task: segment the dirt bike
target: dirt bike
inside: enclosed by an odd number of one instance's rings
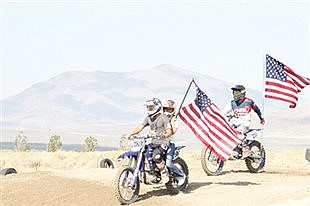
[[[244,137],[241,143],[237,145],[237,146],[234,150],[232,156],[227,160],[245,160],[246,166],[251,173],[257,173],[263,170],[265,163],[266,154],[263,146],[259,140],[263,134],[263,129],[251,129],[243,135]],[[202,149],[201,158],[201,164],[203,169],[208,175],[212,176],[216,176],[220,174],[222,170],[225,162],[220,159],[212,152],[210,147],[206,147]],[[231,118],[236,116],[232,116]]]
[[[148,161],[146,157],[147,146],[153,143],[155,138],[147,136],[132,135],[132,143],[131,150],[124,153],[119,156],[118,159],[121,160],[125,158],[129,158],[129,162],[127,165],[120,168],[116,176],[114,183],[114,191],[115,195],[121,204],[130,204],[136,201],[139,195],[140,183],[149,184],[162,184],[162,179],[160,170],[156,167],[155,171],[159,181],[153,182],[149,181],[149,175],[150,170],[147,169]],[[177,194],[178,191],[184,191],[188,184],[188,173],[189,175],[188,167],[186,163],[183,159],[179,157],[180,150],[186,146],[176,146],[174,155],[173,162],[187,177],[182,185],[178,185],[177,179],[174,173],[170,172],[168,167],[168,180],[165,184],[167,191],[171,194]]]

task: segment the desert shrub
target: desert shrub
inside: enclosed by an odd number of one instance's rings
[[[119,144],[119,149],[122,150],[129,150],[131,145],[130,144],[130,140],[128,140],[128,136],[129,135],[125,134],[121,136]]]
[[[50,152],[56,152],[56,151],[61,149],[62,145],[62,143],[60,139],[60,136],[56,135],[53,136],[52,135],[49,141],[47,151]]]
[[[38,169],[41,165],[41,161],[39,160],[33,160],[35,161],[31,161],[30,160],[29,165],[31,168],[35,168],[37,172]]]
[[[22,152],[29,151],[29,146],[27,142],[27,136],[24,135],[23,132],[20,132],[15,138],[15,142],[14,147],[16,148],[14,148],[16,152]]]
[[[86,137],[85,140],[84,151],[87,152],[92,152],[96,150],[98,145],[98,143],[97,139],[90,136],[88,137]]]

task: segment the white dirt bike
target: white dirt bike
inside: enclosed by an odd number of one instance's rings
[[[262,171],[265,165],[266,155],[265,150],[263,146],[260,141],[263,135],[263,129],[251,129],[245,133],[242,141],[234,150],[232,155],[228,160],[244,160],[247,168],[252,173],[257,173]],[[207,174],[211,176],[215,176],[221,174],[224,165],[224,161],[220,159],[212,152],[210,147],[206,147],[202,149],[201,158],[201,164],[203,169]]]

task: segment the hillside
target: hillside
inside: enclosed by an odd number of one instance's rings
[[[17,95],[5,99],[1,102],[3,110],[2,126],[2,141],[12,142],[18,131],[24,131],[30,142],[39,142],[46,143],[51,135],[56,134],[60,135],[66,143],[81,143],[85,137],[90,135],[99,138],[99,143],[103,144],[107,142],[113,146],[117,146],[119,137],[131,130],[141,121],[145,114],[144,102],[149,98],[158,97],[162,99],[170,98],[176,100],[177,104],[181,103],[190,81],[194,78],[197,83],[219,108],[223,108],[232,97],[230,89],[235,83],[227,82],[171,65],[160,65],[149,69],[123,73],[95,71],[91,72],[71,71],[60,74],[45,81],[37,83]],[[296,109],[288,109],[287,105],[280,102],[266,100],[264,104],[264,111],[266,118],[266,133],[270,136],[277,136],[277,131],[287,130],[287,135],[293,137],[310,130],[310,112],[308,100],[301,99]],[[253,99],[263,109],[262,95],[259,91],[248,88],[247,95]],[[181,125],[180,139],[185,141],[190,134],[185,125]],[[193,85],[185,101],[184,106],[195,98],[195,90]],[[254,121],[258,122],[255,114],[253,115]]]

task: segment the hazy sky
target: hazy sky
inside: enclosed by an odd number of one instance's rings
[[[114,71],[121,72],[146,69],[162,64],[170,64],[220,79],[243,84],[248,87],[259,89],[263,88],[264,57],[266,53],[279,60],[303,76],[310,76],[310,1],[233,1],[228,3],[224,1],[121,1],[58,1],[27,1],[1,0],[1,99],[17,94],[35,83],[46,80],[63,72],[72,70],[91,71]],[[310,94],[308,86],[301,94],[306,95]]]

